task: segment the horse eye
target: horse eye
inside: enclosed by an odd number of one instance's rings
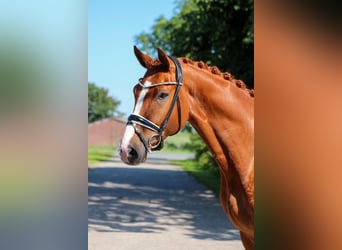
[[[157,97],[159,101],[160,100],[163,100],[169,96],[169,94],[168,93],[162,92],[163,93],[159,93]]]

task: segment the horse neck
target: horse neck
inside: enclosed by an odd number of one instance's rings
[[[254,100],[247,91],[239,88],[231,81],[229,81],[204,69],[200,69],[188,64],[184,66],[184,85],[187,89],[189,94],[189,109],[190,107],[189,121],[197,131],[209,148],[221,168],[236,167],[241,176],[248,176],[252,168],[254,156]]]

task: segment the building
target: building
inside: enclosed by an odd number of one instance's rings
[[[111,145],[118,146],[119,142],[123,135],[125,129],[126,123],[126,121],[121,119],[115,118],[107,118],[91,123],[88,124],[88,145]]]

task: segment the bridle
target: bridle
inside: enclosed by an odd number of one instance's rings
[[[168,111],[163,121],[160,126],[157,125],[148,119],[138,114],[131,114],[128,118],[127,125],[131,125],[134,129],[139,138],[143,144],[146,150],[149,152],[162,149],[164,145],[164,141],[163,140],[162,135],[168,123],[169,119],[177,102],[178,116],[178,121],[179,125],[178,129],[174,134],[178,133],[181,128],[181,110],[179,98],[179,94],[182,84],[182,69],[178,59],[172,56],[169,56],[174,63],[176,67],[176,82],[163,82],[154,84],[147,86],[143,85],[140,79],[138,84],[143,88],[151,88],[163,85],[176,85],[176,89],[170,106]],[[157,133],[153,135],[146,141],[141,132],[136,125],[140,125],[141,126],[149,129]]]

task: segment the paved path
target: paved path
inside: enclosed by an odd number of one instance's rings
[[[218,200],[213,193],[198,183],[185,172],[178,167],[167,164],[166,159],[188,157],[188,155],[171,155],[158,153],[150,155],[146,163],[136,166],[129,166],[122,163],[118,157],[89,168],[88,183],[88,250],[172,250],[243,249],[238,232],[226,218]]]

